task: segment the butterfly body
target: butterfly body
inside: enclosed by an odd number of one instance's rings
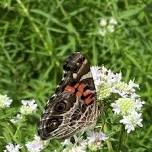
[[[81,53],[77,52],[67,58],[63,67],[64,71],[64,75],[61,81],[61,82],[57,88],[54,95],[50,98],[48,102],[39,124],[38,132],[41,138],[45,140],[46,139],[51,138],[64,139],[69,137],[76,133],[89,127],[95,124],[99,112],[98,110],[98,106],[96,100],[96,93],[93,79],[89,64],[87,60]]]

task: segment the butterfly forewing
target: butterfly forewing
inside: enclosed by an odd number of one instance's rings
[[[67,58],[63,67],[64,71],[64,75],[59,86],[56,90],[54,95],[50,98],[48,102],[44,112],[42,115],[38,128],[38,133],[42,139],[55,138],[59,139],[63,139],[71,136],[77,132],[83,130],[87,130],[85,129],[89,127],[95,125],[98,114],[98,107],[96,101],[96,93],[94,83],[91,72],[90,73],[90,68],[89,64],[87,60],[81,53],[77,52]]]

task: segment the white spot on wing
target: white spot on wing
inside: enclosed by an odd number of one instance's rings
[[[57,94],[53,94],[52,97],[55,97],[56,95]]]
[[[77,78],[77,74],[75,73],[73,73],[73,78],[76,79]]]
[[[49,100],[48,99],[47,104],[49,104]]]
[[[80,81],[88,78],[92,78],[92,74],[93,73],[89,72],[88,73],[82,76],[80,80]]]
[[[59,85],[57,85],[57,88],[59,88]]]

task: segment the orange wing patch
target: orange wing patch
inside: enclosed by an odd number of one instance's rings
[[[81,83],[80,85],[80,83],[76,83],[74,86],[68,85],[65,87],[64,92],[75,93],[75,91],[77,96],[82,96],[82,95],[84,91],[85,85]],[[77,91],[77,92],[76,93],[76,91]]]
[[[85,86],[82,82],[80,85],[79,83],[78,90],[78,91],[83,93],[84,91]]]
[[[94,97],[93,96],[94,92],[90,90],[86,90],[83,94],[84,99],[84,103],[88,105],[94,102]]]
[[[75,93],[75,88],[69,85],[67,85],[64,90],[64,92],[71,93]]]
[[[94,94],[90,94],[87,98],[84,99],[84,103],[88,105],[94,102],[94,98],[92,98],[92,95]]]
[[[65,87],[64,92],[71,93],[76,93],[74,94],[78,97],[83,97],[84,102],[87,106],[88,105],[94,102],[94,98],[92,97],[94,93],[93,91],[89,90],[88,89],[84,91],[85,87],[86,87],[85,84],[81,83],[76,83],[74,86],[68,85]]]

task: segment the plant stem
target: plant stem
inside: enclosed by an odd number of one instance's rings
[[[118,143],[117,152],[120,152],[123,142],[124,128],[121,124],[120,134],[119,135],[119,139]]]
[[[114,152],[111,141],[109,140],[107,140],[106,143],[108,148],[108,152]],[[104,132],[106,133],[108,130],[107,124],[105,122],[104,127]]]

